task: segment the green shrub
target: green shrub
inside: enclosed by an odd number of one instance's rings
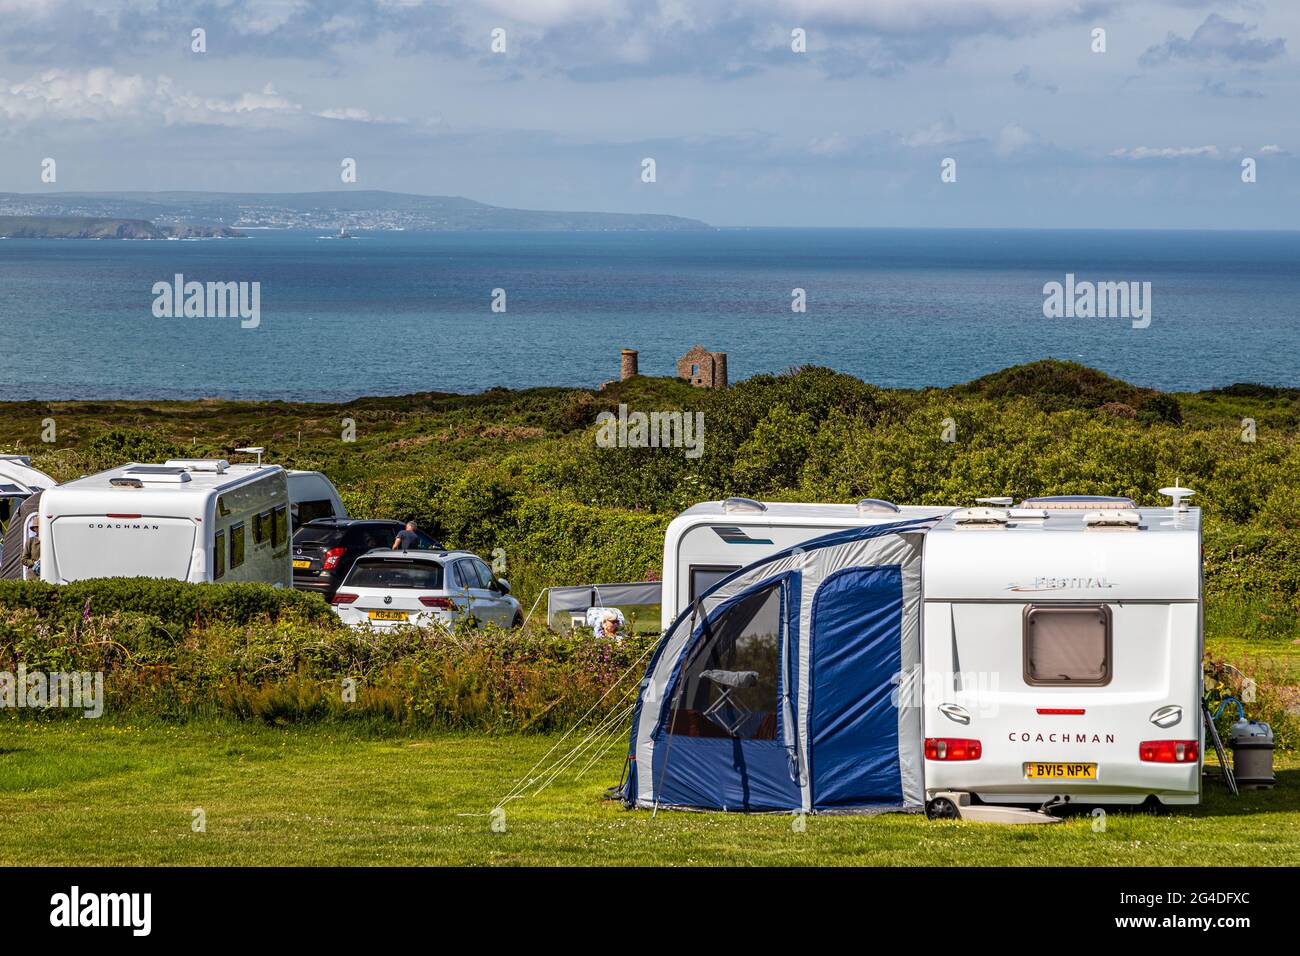
[[[136,578],[111,578],[80,581],[60,586],[41,581],[0,581],[0,608],[33,609],[43,620],[60,621],[69,618],[125,612],[147,615],[169,628],[186,629],[209,622],[247,623],[259,620],[275,621],[284,618],[311,620],[330,626],[338,620],[318,595],[256,583],[231,583],[197,584],[168,580]]]
[[[641,678],[653,640],[633,635],[620,642],[554,634],[538,626],[506,632],[495,629],[414,629],[378,634],[285,617],[275,622],[217,622],[177,636],[162,630],[154,618],[129,611],[46,622],[33,609],[0,609],[0,669],[12,671],[22,662],[29,670],[103,672],[106,715],[176,720],[223,715],[272,723],[325,720],[360,720],[389,725],[454,729],[547,731],[570,726],[617,684],[623,705]],[[77,716],[75,711],[22,711],[21,716],[45,719]],[[344,694],[347,680],[356,694]]]

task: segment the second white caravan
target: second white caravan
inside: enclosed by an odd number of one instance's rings
[[[43,492],[39,525],[42,543],[41,580],[57,583],[104,577],[152,577],[196,582],[253,581],[288,587],[292,583],[289,477],[278,465],[230,464],[223,460],[175,460],[159,465],[133,463],[71,481]]]
[[[863,499],[855,504],[764,502],[735,497],[720,501],[709,501],[692,506],[673,520],[666,530],[662,577],[661,623],[664,631],[690,603],[727,576],[756,561],[819,536],[841,530],[886,524],[908,519],[941,517],[956,509],[949,507],[901,506],[878,499]]]

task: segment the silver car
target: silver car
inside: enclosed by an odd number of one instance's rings
[[[495,577],[484,560],[466,551],[396,551],[376,548],[359,557],[331,600],[335,613],[349,626],[391,630],[407,626],[447,625],[471,615],[479,624],[495,624],[506,629],[523,623],[519,602],[510,594],[509,582]]]

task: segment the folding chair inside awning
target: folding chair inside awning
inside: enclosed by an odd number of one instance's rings
[[[720,692],[718,698],[704,711],[703,716],[720,726],[731,736],[735,736],[740,727],[746,722],[753,712],[732,696],[738,689],[758,686],[758,673],[754,671],[733,671],[717,669],[709,669],[701,672],[700,676],[718,687]],[[722,714],[722,709],[731,707],[732,718],[729,722]]]

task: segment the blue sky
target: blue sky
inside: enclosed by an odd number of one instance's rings
[[[702,0],[301,0],[212,2],[0,0],[0,191],[184,189],[272,191],[340,188],[339,161],[357,159],[358,187],[453,195],[526,208],[664,212],[697,217],[718,225],[1174,228],[1294,228],[1300,195],[1297,122],[1300,4],[1290,0],[753,0],[743,3]],[[39,181],[44,157],[57,160],[57,184]],[[643,158],[656,159],[657,182],[640,181]],[[192,29],[206,30],[207,53],[191,52]],[[940,182],[943,159],[956,159],[957,182]],[[1257,183],[1240,181],[1244,158],[1256,160]],[[492,30],[505,30],[506,53],[492,52]],[[794,29],[805,30],[807,53],[791,50]],[[1106,52],[1092,52],[1096,27],[1106,30]]]

